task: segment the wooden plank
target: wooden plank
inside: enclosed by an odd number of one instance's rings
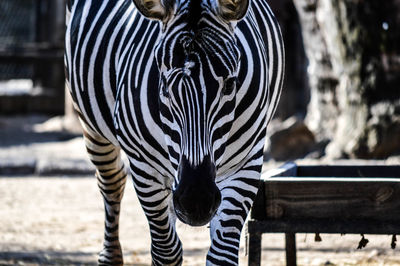
[[[10,45],[6,45],[0,44],[0,51],[14,51],[35,50],[58,50],[63,49],[64,46],[63,42],[56,42],[43,41],[39,42],[29,42],[21,43]]]
[[[376,234],[385,235],[400,234],[400,225],[397,221],[391,222],[385,222],[368,219],[355,220],[339,219],[270,219],[265,221],[249,220],[248,223],[248,234],[259,233],[319,233],[342,234]]]
[[[297,166],[296,164],[292,162],[289,162],[283,165],[278,168],[269,170],[263,173],[262,172],[261,180],[268,179],[266,178],[273,177],[278,177],[293,176],[297,176]]]
[[[37,95],[31,95],[27,94],[29,95],[0,96],[0,113],[4,115],[18,114],[41,113],[50,113],[54,115],[59,115],[63,114],[63,100],[53,95],[45,95],[41,94]]]
[[[365,183],[372,182],[379,183],[392,182],[396,183],[400,182],[400,178],[394,177],[362,177],[364,178],[358,177],[264,177],[261,181],[265,183],[291,182],[296,183],[316,182],[323,183],[327,182],[336,183],[344,182],[353,183]]]
[[[59,50],[61,51],[30,51],[12,52],[8,51],[6,52],[0,51],[0,63],[25,63],[49,61],[60,62],[62,63],[64,54],[63,51]]]
[[[253,204],[250,216],[251,218],[256,219],[262,220],[266,219],[265,204],[265,188],[264,183],[269,177],[273,176],[278,177],[276,176],[281,176],[296,175],[297,167],[295,163],[287,163],[276,169],[272,169],[263,173],[261,177],[259,189]]]
[[[37,43],[32,43],[20,44],[17,46],[0,46],[0,63],[8,63],[12,62],[21,63],[37,62],[44,61],[60,61],[62,64],[63,62],[64,51],[63,44],[57,44],[46,42],[41,42]]]
[[[400,166],[396,165],[386,166],[388,165],[320,165],[316,166],[298,166],[297,171],[297,176],[302,177],[348,177],[395,177],[400,178]]]
[[[267,218],[293,218],[297,219],[318,218],[331,218],[340,217],[348,219],[363,219],[372,218],[381,221],[400,221],[400,179],[382,181],[378,180],[358,179],[357,182],[345,180],[338,181],[334,179],[324,180],[318,179],[304,180],[306,179],[297,180],[297,178],[272,178],[265,183],[265,210]]]

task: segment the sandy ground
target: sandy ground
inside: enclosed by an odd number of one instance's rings
[[[91,177],[68,178],[36,177],[0,177],[0,265],[89,265],[96,264],[96,258],[102,244],[103,228],[103,208],[101,196],[98,191],[95,179]],[[400,265],[400,255],[398,250],[390,250],[391,237],[366,235],[370,242],[366,248],[360,251],[356,249],[361,236],[354,235],[329,235],[321,234],[322,242],[314,243],[314,235],[297,234],[298,265]],[[150,265],[150,257],[149,253],[150,241],[147,224],[144,215],[136,198],[131,182],[128,182],[122,208],[120,231],[126,265]],[[194,228],[181,224],[177,225],[184,247],[184,265],[204,265],[209,242],[207,227]],[[262,265],[285,265],[284,242],[284,234],[263,234]],[[240,257],[240,265],[246,265],[247,258],[242,247]]]
[[[103,203],[94,177],[40,177],[36,176],[26,177],[10,177],[0,176],[0,265],[96,265],[97,255],[102,246],[103,228]],[[82,138],[77,138],[60,130],[60,118],[50,119],[46,117],[19,117],[9,118],[0,116],[0,163],[23,158],[37,161],[36,172],[43,175],[42,169],[51,169],[55,165],[59,167],[69,163],[76,167],[76,161],[87,162],[87,157],[83,147]],[[391,236],[366,236],[370,242],[365,250],[355,250],[361,237],[357,235],[332,235],[322,234],[322,242],[314,243],[314,235],[297,234],[298,265],[400,265],[399,247],[395,250],[390,249]],[[121,239],[126,265],[150,265],[150,241],[147,223],[130,181],[128,182],[122,206],[120,229]],[[178,223],[179,234],[184,246],[184,265],[204,265],[209,243],[208,231],[206,227],[194,228]],[[272,266],[285,265],[284,234],[263,234],[262,265]],[[240,256],[240,265],[247,265],[243,238]],[[384,163],[400,164],[400,156]]]

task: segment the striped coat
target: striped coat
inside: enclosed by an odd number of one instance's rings
[[[260,176],[266,127],[276,108],[283,80],[284,61],[282,40],[277,22],[265,1],[195,0],[168,1],[150,0],[69,0],[67,8],[66,52],[65,56],[66,82],[83,126],[87,151],[95,166],[99,187],[104,199],[106,216],[104,247],[99,258],[100,264],[123,264],[122,255],[118,237],[118,216],[127,174],[130,170],[138,197],[149,222],[152,244],[151,251],[154,265],[176,265],[182,263],[182,246],[175,230],[175,218],[194,226],[210,223],[211,246],[207,256],[207,265],[237,265],[240,233],[256,193]],[[129,170],[123,164],[120,158],[121,148],[129,158]]]

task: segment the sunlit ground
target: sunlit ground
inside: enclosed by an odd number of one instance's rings
[[[101,249],[103,232],[103,209],[102,200],[97,188],[96,181],[93,177],[79,178],[2,178],[0,180],[0,264],[13,264],[22,263],[34,265],[41,264],[95,264],[97,253]],[[356,235],[321,235],[323,241],[315,244],[314,235],[297,234],[298,265],[400,265],[400,256],[397,251],[390,250],[391,236],[365,236],[371,241],[363,251],[355,250],[361,237]],[[136,198],[131,182],[128,182],[122,207],[120,231],[126,265],[150,265],[150,256],[149,252],[150,242],[148,228],[144,215]],[[209,242],[207,227],[194,228],[181,224],[177,225],[184,247],[184,265],[204,265]],[[283,234],[264,234],[263,239],[262,265],[285,265],[284,238]],[[242,242],[241,257],[241,265],[246,265],[247,259]]]

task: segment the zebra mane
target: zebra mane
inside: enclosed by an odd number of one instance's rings
[[[202,8],[201,3],[202,5],[202,0],[189,0],[187,18],[187,20],[189,28],[194,32],[196,32],[200,18],[201,18]]]

